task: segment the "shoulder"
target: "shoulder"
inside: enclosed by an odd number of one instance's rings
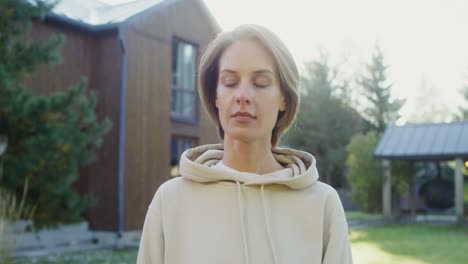
[[[323,182],[317,181],[309,187],[313,192],[318,194],[321,198],[325,205],[325,209],[330,209],[334,210],[337,208],[343,207],[339,196],[337,191],[331,186]]]
[[[189,184],[187,180],[181,177],[175,177],[161,184],[156,191],[152,200],[151,204],[161,203],[162,201],[160,200],[172,199],[170,198],[174,197],[183,185],[185,185]]]
[[[158,192],[165,193],[170,192],[175,189],[176,189],[180,186],[186,184],[186,180],[184,178],[180,177],[177,177],[170,179],[160,185],[157,191]]]
[[[319,192],[322,195],[326,197],[336,195],[338,196],[337,191],[331,186],[326,183],[319,181],[317,181],[308,188],[310,188],[314,190],[315,192]]]

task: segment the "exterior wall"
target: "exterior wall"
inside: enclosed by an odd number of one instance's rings
[[[118,139],[120,81],[120,47],[115,30],[95,34],[75,29],[69,26],[53,21],[47,21],[43,23],[34,23],[30,36],[35,39],[43,39],[55,33],[62,33],[66,38],[65,42],[60,51],[62,59],[60,64],[49,66],[40,66],[35,74],[25,77],[26,85],[32,89],[35,94],[47,94],[54,91],[66,90],[69,86],[78,82],[82,76],[88,78],[88,89],[95,90],[98,96],[97,111],[100,120],[107,117],[112,121],[113,127],[104,139],[104,143],[98,154],[98,160],[87,167],[80,170],[80,176],[74,184],[75,188],[81,193],[91,193],[96,199],[96,205],[84,214],[90,223],[90,228],[102,230],[115,230],[117,226],[117,195]]]
[[[168,0],[156,8],[148,11],[132,19],[125,29],[125,43],[128,59],[126,108],[125,177],[125,230],[141,229],[148,206],[157,188],[164,182],[169,179],[170,159],[170,144],[171,136],[185,136],[196,138],[199,144],[215,143],[219,141],[216,130],[199,103],[198,110],[199,124],[189,124],[175,121],[171,119],[170,91],[171,83],[171,57],[172,41],[174,37],[198,45],[198,55],[216,33],[198,2],[193,0],[177,1]]]
[[[117,31],[105,33],[101,33],[96,39],[95,54],[93,60],[93,76],[90,80],[90,88],[96,89],[98,97],[97,112],[101,121],[105,116],[110,119],[112,123],[112,128],[105,137],[103,145],[98,154],[98,160],[86,168],[86,173],[80,175],[86,177],[88,182],[87,187],[87,192],[91,193],[97,200],[97,204],[88,211],[88,219],[90,223],[90,228],[97,230],[117,230],[118,216],[118,194],[117,190],[118,182],[119,121],[120,107],[121,65],[121,48]]]
[[[65,90],[72,84],[76,83],[84,76],[91,76],[92,70],[92,60],[94,56],[95,45],[95,41],[90,35],[83,32],[75,30],[69,27],[55,23],[47,21],[43,23],[34,22],[30,31],[30,38],[38,40],[43,40],[56,33],[60,33],[64,35],[66,39],[64,44],[60,50],[61,60],[59,64],[47,66],[43,65],[39,66],[36,72],[31,75],[27,75],[25,79],[27,85],[33,89],[36,94],[46,94],[53,91],[58,91]]]

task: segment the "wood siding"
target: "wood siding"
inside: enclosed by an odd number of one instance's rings
[[[90,87],[96,89],[98,97],[97,112],[101,120],[106,116],[112,121],[113,125],[111,131],[106,135],[103,145],[98,154],[98,160],[94,163],[87,167],[87,173],[81,176],[88,176],[88,190],[97,200],[97,204],[88,211],[88,217],[91,229],[113,231],[117,230],[118,220],[118,167],[119,133],[120,97],[121,75],[121,48],[117,31],[113,31],[106,34],[100,34],[97,39],[95,56],[93,62],[93,77],[90,83]]]
[[[172,3],[150,10],[132,19],[125,30],[125,45],[128,52],[128,72],[126,104],[126,140],[125,147],[126,151],[125,176],[125,230],[141,229],[148,206],[151,201],[156,190],[162,183],[169,179],[170,159],[170,144],[171,136],[186,136],[197,139],[200,144],[214,143],[219,142],[215,128],[199,104],[198,110],[200,119],[197,125],[172,121],[170,116],[171,110],[170,102],[171,68],[172,61],[171,54],[173,37],[198,45],[198,55],[215,34],[211,24],[197,1],[187,0],[184,1],[166,1]]]

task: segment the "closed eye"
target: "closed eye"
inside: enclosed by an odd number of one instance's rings
[[[237,84],[237,82],[226,82],[222,84],[226,87],[235,87]]]
[[[269,86],[271,84],[267,83],[255,83],[254,85],[257,87],[264,88]]]
[[[271,85],[271,82],[269,78],[267,77],[262,76],[258,76],[254,81],[254,85],[257,87],[261,87],[262,88],[267,87]]]

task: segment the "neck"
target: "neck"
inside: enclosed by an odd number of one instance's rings
[[[222,161],[226,166],[242,172],[247,172],[259,174],[264,174],[283,169],[283,166],[276,161],[271,150],[270,140],[247,142],[231,138],[226,134],[223,143],[224,149],[224,153]]]

